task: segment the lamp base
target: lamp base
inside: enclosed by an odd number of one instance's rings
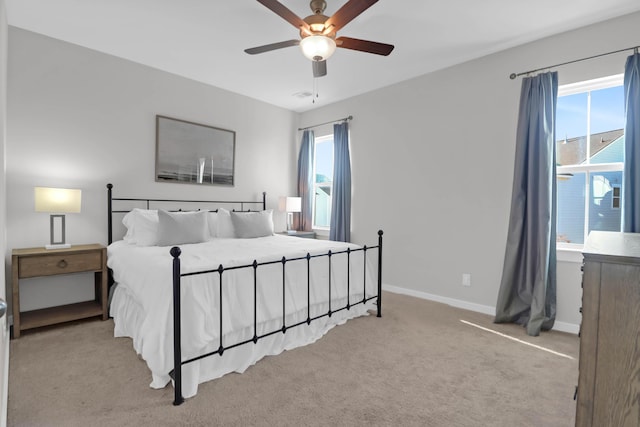
[[[45,245],[45,247],[47,250],[56,249],[67,249],[71,247],[71,245],[69,244],[47,244],[49,245]]]

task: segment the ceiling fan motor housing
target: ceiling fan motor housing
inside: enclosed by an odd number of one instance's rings
[[[326,28],[325,24],[329,17],[322,14],[314,14],[304,18],[303,21],[309,25],[309,28],[301,28],[300,32],[300,36],[303,38],[312,35],[323,35],[335,39],[337,33],[331,28]]]

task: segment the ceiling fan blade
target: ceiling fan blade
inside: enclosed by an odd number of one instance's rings
[[[256,0],[260,3],[290,23],[295,27],[299,29],[304,28],[309,28],[309,25],[300,18],[289,9],[277,0]]]
[[[336,43],[337,47],[360,51],[375,54],[386,56],[390,54],[393,51],[394,47],[393,45],[370,41],[346,37],[340,37],[336,39]]]
[[[326,60],[322,60],[324,61],[312,61],[313,76],[316,78],[324,76],[327,74],[327,69]]]
[[[333,26],[335,31],[337,31],[353,20],[355,18],[378,1],[379,0],[350,0],[345,4],[333,15],[325,22],[325,27]]]
[[[289,40],[281,42],[274,43],[252,48],[245,49],[245,53],[253,55],[288,47],[293,46],[299,45],[299,40]]]

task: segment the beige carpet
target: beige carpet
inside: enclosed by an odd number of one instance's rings
[[[8,419],[9,426],[303,426],[307,425],[470,426],[573,426],[575,414],[574,390],[578,374],[578,337],[551,331],[535,338],[526,336],[524,329],[516,325],[494,325],[488,316],[406,296],[384,293],[382,318],[364,317],[335,328],[317,343],[262,360],[242,374],[232,374],[200,386],[198,395],[178,407],[171,405],[173,387],[157,390],[149,389],[150,375],[144,362],[136,356],[129,339],[113,337],[113,321],[90,321],[28,333],[11,342]],[[465,324],[460,319],[484,326],[572,357],[568,359]]]

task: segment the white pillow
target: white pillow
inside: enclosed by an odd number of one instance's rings
[[[231,212],[231,217],[236,237],[241,238],[252,238],[268,236],[274,234],[274,229],[272,217],[272,209],[258,212]]]
[[[230,212],[223,208],[218,209],[218,213],[217,220],[218,218],[217,231],[217,237],[222,238],[235,238],[234,226],[231,219]]]
[[[165,246],[206,242],[209,238],[209,229],[207,223],[207,211],[185,212],[168,212],[164,210],[158,210],[158,217],[159,221],[158,226],[157,246]]]
[[[218,213],[213,211],[209,211],[208,214],[207,219],[209,231],[210,236],[216,238],[214,237],[218,237]]]
[[[127,232],[124,237],[123,240],[128,243],[140,246],[152,246],[156,244],[157,240],[158,216],[157,210],[148,210],[135,208],[125,215],[122,222],[127,228]]]

